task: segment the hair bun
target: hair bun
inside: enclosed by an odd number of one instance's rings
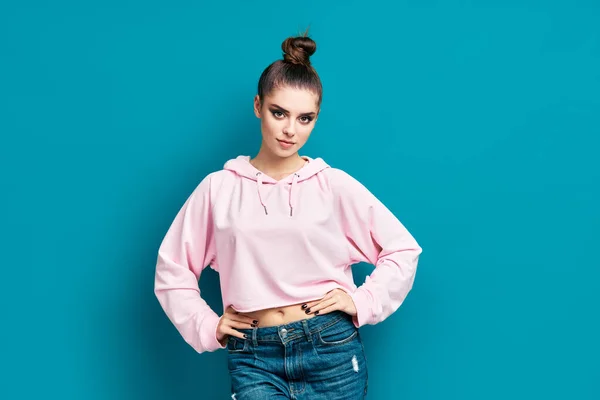
[[[310,66],[310,57],[316,52],[316,43],[308,37],[304,36],[300,36],[296,37],[289,37],[282,43],[283,57],[283,61],[295,64],[301,64],[306,66]]]

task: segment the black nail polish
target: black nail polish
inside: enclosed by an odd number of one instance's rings
[[[318,315],[319,313],[319,311],[317,311],[313,314]]]
[[[310,308],[306,310],[305,313],[308,314],[310,313]]]
[[[256,327],[256,324],[251,324],[252,327]]]
[[[304,309],[307,307],[307,304],[303,304],[301,308]]]
[[[247,338],[248,337],[247,334],[244,334],[244,338]]]
[[[258,321],[257,320],[253,320],[254,325],[255,324],[258,324]]]

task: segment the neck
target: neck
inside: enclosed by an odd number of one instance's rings
[[[299,154],[297,153],[289,157],[281,158],[283,157],[278,157],[268,152],[261,148],[259,152],[250,162],[254,167],[268,175],[273,175],[290,174],[301,168],[304,164],[305,160],[301,158]]]

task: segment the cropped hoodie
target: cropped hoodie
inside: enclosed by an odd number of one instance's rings
[[[224,311],[230,306],[237,312],[248,312],[317,300],[333,289],[340,288],[351,296],[357,311],[352,321],[356,327],[381,322],[398,309],[413,286],[418,261],[422,249],[402,223],[368,189],[347,173],[329,166],[320,158],[303,157],[307,162],[300,170],[277,182],[251,165],[249,156],[240,156],[227,162],[222,170],[211,173],[200,182],[182,206],[160,244],[156,266],[154,292],[161,306],[186,342],[200,353],[225,348],[217,341],[216,332],[220,318],[200,295],[199,280],[203,269],[208,266],[218,272]],[[376,267],[359,287],[354,284],[351,265],[365,261]]]

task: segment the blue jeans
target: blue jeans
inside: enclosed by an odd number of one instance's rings
[[[238,330],[248,335],[247,340],[230,336],[227,345],[228,367],[231,379],[232,400],[294,399],[327,400],[356,400],[366,398],[368,374],[364,348],[358,329],[354,325],[349,315],[340,311],[335,311],[330,313],[278,326]]]

